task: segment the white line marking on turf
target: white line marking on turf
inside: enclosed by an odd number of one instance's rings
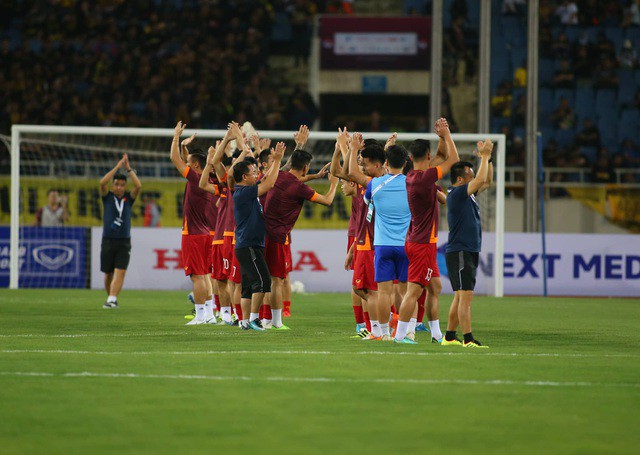
[[[287,350],[235,350],[217,351],[213,350],[203,351],[100,351],[74,350],[48,350],[38,349],[32,350],[7,349],[0,350],[0,354],[56,354],[79,355],[137,355],[141,356],[154,355],[174,355],[178,356],[187,355],[245,355],[249,354],[260,355],[365,355],[400,356],[467,356],[472,355],[496,357],[541,357],[564,358],[598,358],[603,357],[626,358],[636,358],[640,356],[631,354],[570,354],[548,353],[511,353],[467,351],[463,352],[433,352],[381,351],[313,351],[301,350],[297,351]]]
[[[123,378],[146,379],[172,379],[195,380],[233,381],[278,382],[342,383],[425,384],[464,385],[496,385],[501,386],[505,385],[543,387],[605,387],[628,388],[640,388],[640,383],[607,383],[585,382],[535,381],[519,381],[496,379],[491,380],[435,379],[381,378],[339,378],[317,377],[263,377],[229,376],[191,375],[117,373],[75,372],[60,373],[42,372],[6,372],[0,372],[0,376],[33,377],[87,378],[93,377],[98,378]]]

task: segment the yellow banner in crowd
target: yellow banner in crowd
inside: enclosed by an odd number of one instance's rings
[[[589,187],[580,187],[568,188],[568,192],[573,198],[578,200],[604,216],[609,220],[618,225],[633,232],[640,232],[640,190],[635,188],[627,188],[616,185],[605,185],[607,186]]]
[[[38,209],[47,204],[47,194],[50,189],[58,190],[61,195],[66,195],[70,214],[69,226],[102,226],[102,202],[100,196],[98,180],[76,179],[71,178],[63,179],[22,177],[20,183],[21,225],[34,225]],[[145,211],[149,212],[154,205],[160,210],[159,227],[182,227],[182,207],[185,184],[185,180],[171,179],[141,179],[143,185],[142,192],[133,206],[132,219],[132,226],[145,226]],[[339,187],[332,207],[327,207],[308,202],[304,204],[300,217],[295,228],[347,228],[352,198],[344,197]],[[10,224],[10,208],[9,203],[10,181],[8,177],[0,178],[0,224],[6,225]],[[322,195],[328,191],[329,185],[326,179],[310,185]],[[129,191],[132,187],[130,181],[126,184]]]

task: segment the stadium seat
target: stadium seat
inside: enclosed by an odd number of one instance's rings
[[[553,92],[551,89],[541,88],[538,93],[538,98],[540,114],[548,116],[554,111],[555,107],[553,96]]]
[[[617,97],[616,90],[610,89],[598,89],[596,92],[596,98],[595,107],[598,113],[602,112],[601,111],[610,109],[612,106],[616,106],[616,99]]]
[[[554,128],[549,126],[539,126],[539,131],[541,134],[543,148],[544,146],[545,148],[550,139],[554,138]]]
[[[522,66],[526,62],[527,58],[527,50],[526,46],[514,46],[511,50],[510,56],[511,66],[514,70]]]
[[[619,81],[620,79],[618,94],[618,105],[629,104],[632,102],[634,97],[637,90],[635,79],[635,75],[632,69],[620,69],[618,71]]]
[[[597,156],[597,151],[598,151],[597,147],[581,146],[580,149],[580,154],[584,155],[587,159],[589,162],[589,164],[595,164]]]
[[[549,59],[540,59],[539,64],[539,79],[541,87],[549,87],[552,85],[555,72],[553,60]]]
[[[610,39],[613,43],[614,47],[617,53],[621,49],[623,40],[624,31],[619,27],[605,27],[605,33],[608,39]]]
[[[275,14],[272,28],[271,33],[271,39],[278,42],[287,42],[291,41],[292,37],[292,33],[291,24],[288,14],[280,12]]]
[[[614,110],[608,110],[601,113],[597,112],[599,117],[597,121],[597,125],[600,132],[601,138],[601,142],[605,145],[611,147],[617,144],[618,131],[616,126],[617,122],[617,117]]]
[[[583,87],[578,87],[576,91],[575,104],[575,110],[576,114],[581,120],[585,118],[590,118],[595,120],[595,102],[593,90],[591,88]]]
[[[513,130],[513,137],[519,137],[523,139],[523,141],[526,137],[526,129],[523,127],[515,127]]]
[[[637,49],[640,44],[640,28],[636,27],[628,27],[625,32],[625,38],[631,40],[632,44],[633,42],[633,47]]]
[[[640,110],[636,109],[624,109],[621,113],[620,118],[620,122],[623,123],[636,123],[636,124],[640,122]]]
[[[573,129],[566,130],[560,129],[556,129],[554,135],[556,141],[560,147],[566,147],[570,146],[573,142],[575,133]]]
[[[568,100],[570,105],[573,107],[575,106],[575,91],[572,89],[556,89],[554,92],[554,105],[556,106],[560,104],[560,100],[563,98]]]

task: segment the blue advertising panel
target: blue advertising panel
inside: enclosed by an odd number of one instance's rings
[[[20,267],[19,288],[85,288],[87,284],[87,229],[78,227],[22,227],[20,233]],[[10,234],[10,228],[6,226],[0,226],[0,287],[9,287]]]

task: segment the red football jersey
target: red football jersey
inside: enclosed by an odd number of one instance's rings
[[[182,235],[196,235],[209,234],[209,226],[207,216],[208,207],[211,203],[213,195],[199,188],[200,174],[187,166],[183,175],[187,180],[183,202],[183,222]]]
[[[436,182],[443,176],[440,166],[425,171],[419,170],[412,170],[407,174],[406,179],[407,196],[412,217],[406,238],[406,242],[417,243],[437,243],[438,231],[439,205],[437,198],[437,191]]]
[[[228,187],[226,181],[222,181],[224,182],[220,182],[218,187],[220,193],[219,197],[219,201],[217,204],[217,216],[216,223],[214,231],[214,244],[221,244],[222,242],[226,220],[226,215],[227,211],[226,209],[229,198],[229,194]]]
[[[351,213],[348,226],[348,237],[355,237],[357,232],[357,225],[358,211],[360,208],[360,204],[355,203],[358,197],[357,193],[350,199],[352,200],[351,207]],[[355,190],[358,191],[358,188]]]
[[[365,187],[358,185],[357,189],[357,193],[352,200],[352,204],[356,204],[357,218],[355,223],[356,225],[356,250],[372,250],[374,235],[375,211],[370,221],[367,222],[368,206],[364,201]]]
[[[318,194],[311,188],[305,184],[299,181],[297,177],[289,172],[280,171],[275,184],[273,188],[268,192],[264,209],[264,218],[267,235],[271,240],[277,243],[285,244],[288,236],[296,222],[298,218],[305,200],[314,201]]]
[[[207,207],[207,218],[211,235],[214,233],[217,221],[218,211],[217,202],[219,198],[219,195],[213,195],[212,201]],[[214,185],[219,188],[219,182],[215,173],[210,173],[209,183]]]

